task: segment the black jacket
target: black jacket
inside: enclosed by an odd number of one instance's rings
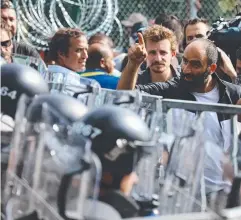
[[[28,56],[40,59],[41,58],[37,50],[34,48],[30,46],[23,42],[19,42],[13,41],[13,53],[15,53],[21,55]]]
[[[151,78],[150,69],[148,68],[140,74],[138,74],[137,83],[137,85],[144,85],[150,83],[152,83]],[[171,64],[170,66],[173,77],[179,77],[180,75],[179,70],[174,68]]]
[[[166,82],[161,82],[151,83],[144,85],[136,85],[136,89],[148,93],[152,95],[158,95],[163,97],[164,98],[179,99],[192,101],[196,101],[195,97],[189,92],[184,88],[180,82],[180,77],[176,77]],[[237,102],[241,97],[241,86],[230,83],[222,80],[215,74],[213,74],[213,77],[216,78],[217,82],[219,86],[220,98],[219,103],[228,104],[236,104]]]
[[[140,206],[131,198],[130,197],[126,197],[122,192],[115,190],[107,192],[103,197],[102,195],[99,199],[100,201],[110,205],[111,206],[116,210],[118,211],[122,218],[126,218],[135,217],[139,215]]]
[[[196,99],[194,95],[193,95],[184,88],[180,82],[180,77],[176,77],[166,82],[151,83],[144,85],[137,85],[136,88],[144,92],[148,93],[152,95],[158,95],[163,97],[164,98],[176,99],[192,101],[196,101]],[[225,104],[236,104],[237,102],[241,97],[241,86],[230,83],[222,80],[215,74],[213,74],[213,77],[216,78],[219,88],[220,98],[218,103]],[[230,118],[230,116],[218,114],[219,121],[225,120],[229,118]]]

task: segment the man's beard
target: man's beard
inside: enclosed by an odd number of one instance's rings
[[[165,72],[167,68],[165,64],[166,63],[160,62],[154,62],[149,65],[150,69],[151,68],[153,72],[156,73],[161,73]],[[159,67],[156,71],[155,66],[158,65],[162,65],[161,71],[160,71]],[[152,68],[150,67],[154,67],[155,68]]]
[[[209,74],[209,73],[206,69],[206,71],[198,75],[188,74],[184,74],[186,73],[181,72],[180,84],[186,89],[191,91],[195,89],[202,88],[200,87],[204,86],[207,81]],[[187,78],[192,79],[190,81],[186,80],[185,81],[185,77],[189,77]]]

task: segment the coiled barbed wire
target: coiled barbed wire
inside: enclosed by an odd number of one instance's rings
[[[53,0],[49,1],[43,0],[15,0],[18,19],[18,34],[17,39],[25,41],[29,45],[33,46],[38,50],[48,50],[48,44],[49,40],[59,28],[68,27],[79,28],[86,33],[88,37],[96,33],[101,32],[110,35],[114,26],[118,28],[119,36],[116,47],[122,46],[123,38],[123,31],[121,23],[117,17],[118,9],[118,0]]]

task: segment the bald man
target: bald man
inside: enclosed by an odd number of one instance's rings
[[[118,82],[119,78],[114,76],[110,75],[113,71],[114,70],[113,53],[112,49],[107,45],[104,45],[100,43],[94,43],[89,46],[88,53],[88,58],[86,64],[86,71],[83,73],[81,73],[81,76],[90,78],[94,79],[99,82],[102,88],[115,89],[116,89]]]
[[[122,73],[118,86],[118,89],[137,89],[153,95],[159,95],[168,98],[209,103],[236,104],[241,103],[241,87],[224,81],[219,79],[216,73],[218,54],[217,47],[210,41],[206,39],[197,39],[191,42],[185,49],[183,56],[181,78],[174,78],[167,82],[150,83],[145,85],[136,85],[138,69],[141,64],[147,57],[147,52],[145,48],[145,43],[142,36],[139,34],[139,44],[134,45],[128,53],[128,62],[127,66]],[[230,187],[230,183],[223,179],[222,160],[223,152],[228,153],[231,145],[230,116],[210,112],[206,112],[204,123],[204,135],[206,155],[204,163],[204,171],[207,197],[213,193],[220,192],[220,194]],[[173,122],[174,133],[180,128],[180,122],[182,115],[178,112],[172,116],[174,116]],[[192,112],[187,112],[190,118],[195,121],[196,115]]]
[[[103,33],[97,33],[93,35],[89,38],[88,43],[90,45],[97,43],[103,44],[104,45],[108,45],[112,50],[114,47],[114,43],[110,37]]]

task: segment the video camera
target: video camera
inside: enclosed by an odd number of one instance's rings
[[[236,51],[240,46],[241,48],[241,13],[238,13],[235,18],[228,21],[223,19],[224,18],[220,18],[214,23],[213,23],[212,27],[208,34],[208,38],[212,41],[214,41],[215,45],[223,50],[224,50],[225,53],[229,55],[232,62],[235,67],[236,63]]]

